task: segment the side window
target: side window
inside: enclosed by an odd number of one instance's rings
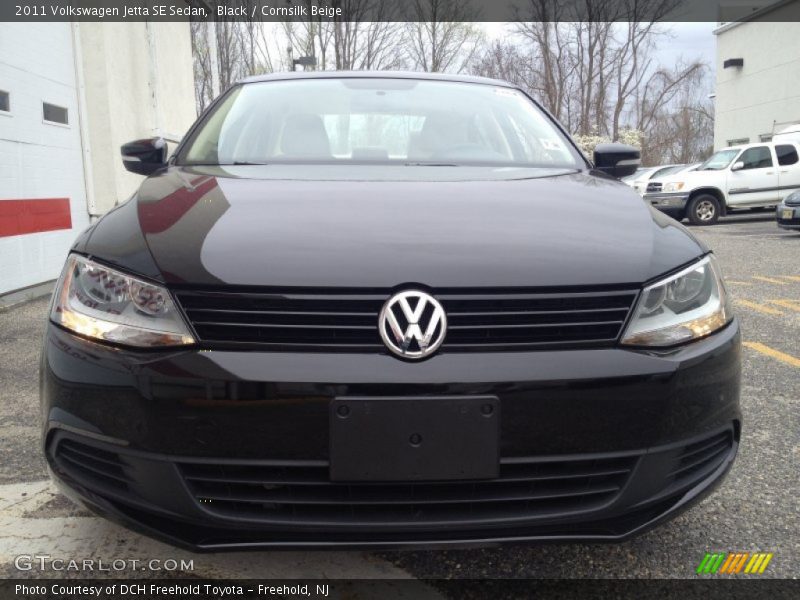
[[[773,166],[773,162],[769,147],[765,146],[760,146],[746,149],[737,162],[744,162],[743,170],[762,168],[768,168]]]
[[[796,164],[799,159],[796,147],[791,145],[778,145],[775,147],[779,166],[787,166]]]

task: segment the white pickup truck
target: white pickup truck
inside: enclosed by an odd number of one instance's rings
[[[793,191],[800,189],[800,140],[794,139],[729,147],[716,152],[695,170],[649,181],[644,199],[655,207],[679,220],[687,217],[691,223],[698,225],[711,225],[721,216],[732,210],[775,207]]]

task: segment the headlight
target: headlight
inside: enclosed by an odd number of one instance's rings
[[[670,346],[703,337],[725,326],[732,318],[727,296],[715,259],[710,255],[686,269],[644,289],[638,301],[632,318],[623,335],[622,344],[637,346]]]
[[[164,288],[104,266],[77,255],[70,255],[59,283],[51,314],[52,321],[74,332],[88,337],[129,346],[144,347],[172,346],[191,344],[195,341],[177,310],[169,292]]]
[[[669,182],[664,184],[663,189],[664,192],[676,192],[681,190],[684,186],[684,182]]]

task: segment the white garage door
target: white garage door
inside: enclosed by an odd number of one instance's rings
[[[75,238],[89,223],[86,203],[71,26],[67,23],[0,23],[0,294],[46,282],[57,277],[69,248]]]

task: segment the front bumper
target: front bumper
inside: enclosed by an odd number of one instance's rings
[[[800,206],[796,205],[788,205],[782,202],[776,209],[776,218],[778,226],[785,229],[800,230]],[[791,216],[786,215],[787,211],[791,211]]]
[[[482,354],[442,354],[422,363],[409,364],[384,355],[186,351],[167,353],[134,353],[88,342],[49,324],[43,353],[42,396],[44,450],[53,476],[66,493],[93,509],[140,531],[195,549],[258,547],[393,547],[561,539],[621,540],[668,518],[709,492],[729,469],[738,449],[740,356],[738,325],[735,321],[720,332],[686,347],[660,352],[608,349]],[[328,480],[328,405],[341,396],[430,396],[493,395],[500,399],[500,478],[483,482],[339,484]]]
[[[682,214],[685,210],[687,201],[689,197],[689,193],[681,192],[675,192],[673,193],[646,193],[643,197],[646,202],[651,204],[653,207],[669,214]]]

